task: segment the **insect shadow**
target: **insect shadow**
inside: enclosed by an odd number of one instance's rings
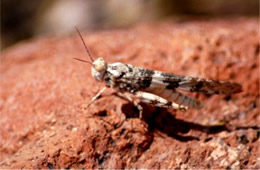
[[[234,126],[226,124],[212,125],[207,126],[196,123],[191,122],[176,118],[173,113],[164,108],[155,107],[141,102],[142,107],[144,108],[143,117],[142,119],[147,123],[151,132],[158,130],[163,133],[177,140],[185,142],[193,140],[202,140],[197,136],[185,135],[191,130],[198,131],[209,134],[215,134],[224,131],[230,132],[232,131],[252,129],[257,131],[257,136],[255,140],[260,139],[260,126]],[[122,111],[126,116],[126,118],[131,118],[135,117],[138,118],[139,114],[138,109],[131,103],[127,103],[122,106]],[[210,138],[202,139],[206,141],[204,142],[211,140],[211,136]],[[244,142],[247,140],[243,140],[239,142]]]
[[[218,133],[224,131],[229,131],[229,129],[224,125],[207,126],[175,118],[174,114],[168,111],[167,109],[163,108],[155,107],[144,103],[140,103],[144,109],[143,116],[143,120],[148,124],[150,132],[151,131],[153,131],[158,130],[165,134],[174,138],[180,141],[184,141],[185,142],[193,140],[200,140],[199,136],[194,136],[186,135],[190,130],[194,130],[203,132],[209,134],[213,134]],[[138,118],[138,109],[134,107],[135,106],[131,103],[127,103],[123,105],[122,106],[122,111],[126,116],[126,118],[131,118],[135,117]]]

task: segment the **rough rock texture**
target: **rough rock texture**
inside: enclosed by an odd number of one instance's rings
[[[98,89],[98,83],[91,77],[89,64],[81,63],[72,59],[73,57],[86,58],[87,55],[77,34],[66,37],[43,37],[29,41],[20,43],[1,53],[0,77],[0,168],[134,168],[260,168],[259,138],[260,134],[259,125],[260,120],[259,109],[259,27],[258,19],[250,18],[238,19],[190,20],[177,20],[160,23],[143,24],[127,29],[121,29],[92,33],[83,33],[85,40],[94,56],[103,56],[109,63],[118,61],[177,74],[196,76],[213,79],[234,81],[240,83],[243,87],[243,93],[230,96],[217,95],[207,96],[203,94],[190,94],[203,102],[204,108],[200,110],[190,110],[184,113],[176,111],[157,108],[143,104],[144,110],[144,120],[137,119],[137,112],[132,104],[115,95],[113,90],[108,90],[103,97],[86,108],[88,102]]]

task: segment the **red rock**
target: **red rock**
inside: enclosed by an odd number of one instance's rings
[[[157,168],[259,168],[259,125],[260,120],[259,111],[259,24],[258,19],[245,19],[186,20],[182,22],[172,21],[138,25],[132,28],[83,34],[91,52],[95,56],[103,56],[109,63],[118,61],[177,74],[224,80],[230,80],[240,83],[243,87],[243,92],[230,97],[190,94],[202,100],[205,107],[200,110],[190,110],[185,113],[155,108],[145,105],[144,120],[134,118],[135,110],[131,104],[112,94],[113,90],[106,92],[104,96],[86,109],[86,104],[97,90],[97,83],[90,75],[90,65],[75,61],[71,58],[87,58],[82,43],[77,35],[65,37],[44,37],[23,42],[1,52],[0,79],[0,168]],[[223,154],[214,161],[211,154],[216,155],[218,151],[223,151]],[[217,143],[216,147],[209,145],[219,140],[224,143]],[[221,139],[220,131],[225,133],[225,139]],[[248,138],[241,141],[241,135]]]

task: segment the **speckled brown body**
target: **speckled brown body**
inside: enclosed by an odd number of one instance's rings
[[[128,92],[134,95],[139,91],[144,91],[155,95],[145,97],[150,94],[139,92],[138,97],[142,97],[140,98],[147,103],[162,107],[171,108],[173,102],[177,104],[182,105],[185,107],[201,108],[202,104],[198,101],[187,96],[177,91],[178,90],[183,90],[191,92],[201,92],[207,94],[223,94],[230,95],[236,93],[242,92],[242,86],[236,83],[232,83],[225,81],[218,81],[214,80],[197,78],[186,76],[182,76],[174,74],[166,73],[149,69],[138,67],[128,64],[121,63],[117,62],[119,63],[108,64],[106,69],[103,73],[104,80],[107,87],[111,87],[119,92],[123,93]],[[166,99],[167,101],[162,100]]]

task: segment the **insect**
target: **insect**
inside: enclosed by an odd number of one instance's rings
[[[139,116],[141,119],[143,110],[139,104],[133,100],[134,96],[138,98],[145,103],[151,104],[155,106],[167,108],[171,108],[182,111],[185,111],[189,108],[201,109],[202,105],[199,101],[183,94],[178,90],[182,90],[190,92],[201,92],[207,94],[224,94],[228,95],[241,92],[242,88],[240,84],[225,81],[221,81],[184,76],[172,74],[134,66],[135,65],[126,64],[118,62],[109,64],[101,57],[94,60],[86,45],[82,36],[77,28],[76,29],[84,45],[86,51],[91,61],[88,61],[76,58],[74,59],[91,64],[92,77],[96,79],[99,82],[104,81],[106,86],[97,93],[88,104],[89,105],[100,97],[103,92],[108,88],[114,88],[121,96],[130,101],[139,109]]]

